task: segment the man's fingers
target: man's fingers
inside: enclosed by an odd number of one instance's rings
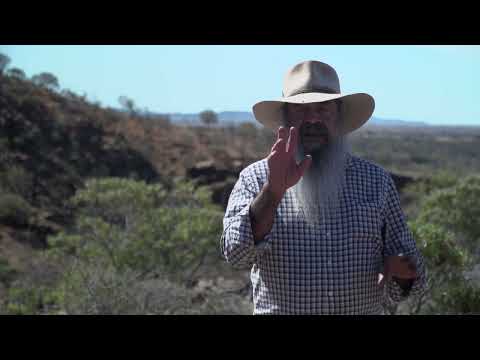
[[[400,255],[398,256],[388,256],[385,262],[385,266],[392,275],[398,278],[404,279],[417,278],[417,269],[416,264],[413,258],[409,256]]]
[[[269,154],[268,159],[269,159],[275,156],[275,155],[279,152],[274,150]]]
[[[391,279],[391,275],[388,269],[389,268],[384,268],[383,273],[379,273],[378,280],[378,285],[382,288],[385,286],[386,282],[390,280]]]
[[[295,127],[291,127],[290,129],[288,141],[286,151],[290,154],[295,153],[295,152],[297,145],[297,131]]]
[[[416,268],[413,264],[409,264],[407,269],[406,270],[406,277],[409,278],[415,278],[417,277],[417,273]]]
[[[273,146],[271,150],[272,152],[275,151],[280,151],[285,150],[285,146],[286,142],[284,139],[278,139]]]
[[[277,133],[278,135],[277,140],[275,143],[272,147],[271,152],[275,151],[284,152],[286,148],[287,140],[287,131],[284,126],[280,126]]]
[[[379,273],[378,276],[378,282],[377,282],[380,287],[383,288],[383,287],[385,283],[385,276],[381,273]]]
[[[283,139],[287,140],[287,129],[285,127],[281,126],[280,126],[278,130],[278,135],[277,139]]]
[[[414,261],[411,257],[402,257],[400,260],[401,262],[406,264],[409,270],[413,272],[416,272],[416,265]]]
[[[414,260],[411,256],[406,256],[403,255],[399,256],[399,264],[401,264],[401,268],[405,271],[403,272],[407,272],[411,274],[416,274],[416,264]]]

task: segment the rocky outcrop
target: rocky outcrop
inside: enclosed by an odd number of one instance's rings
[[[405,186],[415,181],[415,180],[413,177],[402,175],[397,174],[393,173],[390,172],[390,173],[398,191],[402,191]]]
[[[212,198],[213,202],[220,205],[225,209],[227,207],[229,196],[242,169],[249,164],[237,160],[233,160],[231,168],[224,168],[217,166],[213,160],[207,160],[209,161],[198,162],[194,167],[187,169],[187,176],[192,179],[196,180],[199,185],[208,185],[212,192]]]
[[[207,161],[199,162],[194,167],[187,169],[187,176],[192,179],[196,180],[199,185],[208,185],[212,191],[212,198],[213,202],[220,205],[225,209],[227,207],[229,196],[242,169],[249,165],[237,160],[232,162],[232,165],[230,169],[218,167],[212,159]],[[390,173],[398,191],[401,192],[404,187],[415,180],[414,178],[408,176],[392,173]]]

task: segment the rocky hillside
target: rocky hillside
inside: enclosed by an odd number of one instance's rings
[[[166,185],[179,176],[198,180],[198,184],[209,185],[213,192],[213,200],[225,207],[231,190],[241,169],[266,155],[273,141],[273,134],[249,124],[225,127],[176,126],[163,116],[144,116],[131,111],[120,112],[105,108],[69,91],[60,92],[36,85],[30,81],[9,76],[0,76],[0,152],[2,159],[0,163],[0,258],[7,258],[10,264],[18,264],[18,268],[29,261],[32,249],[46,247],[46,237],[68,225],[72,219],[72,209],[68,201],[76,190],[83,186],[85,180],[92,177],[129,177],[150,182],[159,181]],[[394,176],[399,187],[408,182],[409,178]]]
[[[66,97],[49,90],[40,88],[27,81],[4,76],[0,78],[0,151],[2,158],[0,165],[0,196],[2,207],[0,214],[0,224],[16,229],[16,237],[28,236],[33,246],[44,246],[45,236],[57,230],[68,223],[70,219],[68,200],[83,183],[86,178],[104,176],[135,177],[151,181],[157,180],[159,176],[150,162],[137,151],[129,146],[123,136],[111,136],[97,119],[102,116],[108,122],[108,112],[86,102],[78,97]]]

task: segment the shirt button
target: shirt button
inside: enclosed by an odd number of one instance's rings
[[[326,234],[327,238],[328,237],[330,236],[330,232],[328,231]]]
[[[329,291],[328,294],[329,297],[332,297],[333,296],[333,292],[331,291]]]

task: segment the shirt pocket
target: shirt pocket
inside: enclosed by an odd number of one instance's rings
[[[355,246],[362,246],[370,250],[378,251],[382,249],[381,228],[381,214],[379,208],[373,203],[356,203],[351,205],[350,209],[347,216],[344,220],[346,224],[346,230],[345,234],[347,242]]]

